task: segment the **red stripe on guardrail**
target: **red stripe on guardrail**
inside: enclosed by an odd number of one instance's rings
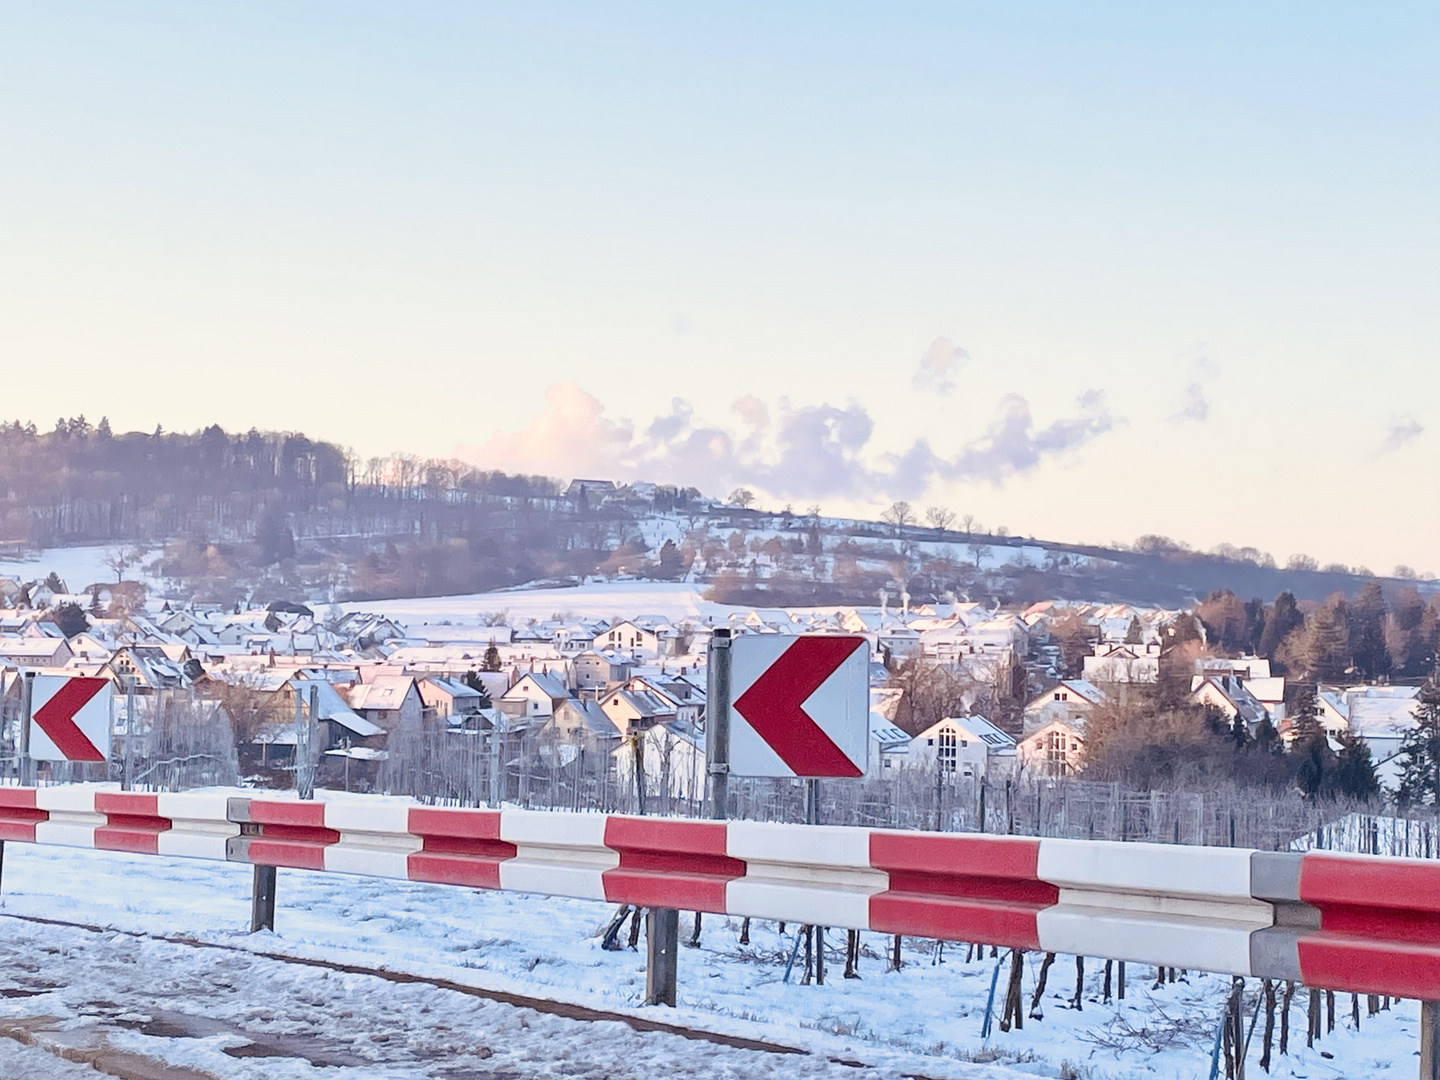
[[[35,824],[49,819],[49,812],[36,807],[36,788],[0,788],[0,840],[35,842]]]
[[[457,809],[411,808],[408,818],[408,831],[422,839],[423,849],[408,856],[407,873],[411,880],[489,889],[500,889],[500,864],[516,856],[516,845],[500,840],[501,813],[496,811]]]
[[[1299,938],[1297,945],[1301,970],[1306,984],[1430,1000],[1440,999],[1440,869],[1433,864],[1383,859],[1355,859],[1307,852],[1301,867],[1300,899],[1320,910],[1320,932]]]
[[[889,889],[870,897],[870,927],[877,931],[963,941],[970,940],[1025,949],[1039,949],[1036,913],[1058,902],[1059,888],[1039,879],[1037,870],[1040,840],[875,831],[870,838],[871,866],[889,873]]]
[[[171,819],[158,815],[158,795],[129,792],[110,792],[100,791],[95,794],[94,808],[96,813],[106,816],[107,824],[96,827],[93,836],[94,847],[103,850],[113,850],[144,854],[159,854],[159,835],[172,828]]]
[[[317,802],[249,800],[248,823],[259,830],[247,836],[248,862],[259,865],[315,870],[325,870],[325,848],[340,841],[340,832],[325,827],[325,804]]]
[[[606,898],[610,902],[718,913],[726,912],[726,884],[746,874],[746,862],[727,855],[727,834],[724,822],[701,822],[613,816],[606,819],[604,844],[619,853],[619,865],[601,875]]]

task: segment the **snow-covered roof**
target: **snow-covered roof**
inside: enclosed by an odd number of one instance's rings
[[[528,681],[543,694],[556,701],[568,697],[568,692],[559,679],[549,673],[532,671],[525,674],[502,696],[506,699],[513,700],[526,697],[522,685]]]
[[[955,723],[979,741],[985,743],[989,752],[993,754],[1015,753],[1016,740],[980,715],[972,715],[967,717],[954,718]]]
[[[291,681],[292,687],[308,701],[312,690],[316,693],[317,719],[335,722],[362,738],[382,734],[384,729],[359,715],[344,699],[335,685],[325,680],[297,677]]]
[[[356,685],[350,690],[349,699],[350,706],[354,709],[381,710],[391,711],[400,709],[414,681],[412,677],[407,675],[383,675],[375,677],[370,681]]]

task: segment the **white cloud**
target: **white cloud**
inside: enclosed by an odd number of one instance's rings
[[[1393,416],[1387,425],[1384,436],[1376,452],[1376,456],[1397,452],[1407,446],[1422,434],[1425,428],[1417,418],[1408,414]]]
[[[1210,402],[1201,383],[1192,381],[1186,388],[1182,405],[1178,411],[1170,418],[1174,423],[1194,422],[1204,422],[1209,416]]]
[[[1190,422],[1203,423],[1209,418],[1211,403],[1206,391],[1205,383],[1218,377],[1220,372],[1219,365],[1206,356],[1201,356],[1191,363],[1191,380],[1186,386],[1179,409],[1169,418],[1173,424],[1181,424]]]
[[[589,476],[676,483],[718,495],[741,483],[780,498],[911,498],[920,495],[932,480],[983,482],[998,486],[1011,476],[1027,473],[1090,442],[1118,425],[1097,390],[1080,396],[1076,414],[1037,428],[1028,402],[1020,395],[1008,395],[988,428],[952,456],[937,455],[923,439],[899,455],[870,452],[875,423],[861,404],[795,406],[783,399],[773,422],[766,403],[748,395],[733,406],[751,430],[743,437],[699,420],[689,402],[676,398],[668,412],[650,421],[640,433],[631,422],[609,418],[601,401],[571,382],[547,389],[548,406],[524,431],[496,434],[481,446],[460,448],[458,455],[483,467],[564,477]]]
[[[961,368],[969,359],[969,354],[946,337],[937,337],[930,345],[920,359],[918,368],[912,379],[912,386],[919,391],[947,394],[955,388],[955,378]]]

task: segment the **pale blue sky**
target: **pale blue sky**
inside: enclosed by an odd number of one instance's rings
[[[1437,15],[1434,3],[841,5],[83,4],[0,4],[0,360],[11,413],[48,423],[58,413],[108,414],[118,427],[289,426],[375,454],[401,449],[571,475],[603,472],[696,483],[716,494],[741,481],[769,489],[774,502],[871,512],[899,493],[1036,535],[1102,541],[1161,531],[1204,547],[1225,541],[1387,569],[1399,562],[1440,570],[1440,447]],[[919,360],[942,338],[964,351],[940,377],[916,388]],[[680,417],[643,437],[653,417]]]

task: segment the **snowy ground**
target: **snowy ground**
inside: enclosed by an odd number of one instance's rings
[[[19,577],[22,581],[43,580],[51,571],[55,572],[71,591],[78,591],[97,583],[110,583],[115,581],[115,572],[103,564],[106,553],[112,549],[112,545],[53,548],[40,551],[32,558],[22,560],[0,559],[0,575]],[[142,580],[153,587],[158,583],[136,568],[126,570],[126,578]],[[159,554],[157,547],[147,551],[147,562]]]
[[[720,618],[734,609],[702,599],[703,587],[690,583],[643,582],[615,582],[559,588],[531,588],[443,597],[354,602],[340,605],[346,612],[358,610],[379,613],[415,625],[449,620],[454,623],[477,622],[478,616],[505,611],[512,626],[530,619],[547,620],[557,613],[568,613],[577,618],[612,618],[654,614],[673,620],[713,614]]]
[[[9,1028],[48,1015],[56,1028],[96,1029],[121,1051],[156,1046],[159,1036],[115,1025],[174,1013],[201,1014],[222,1026],[201,1038],[176,1038],[166,1057],[224,1077],[321,1075],[313,1061],[230,1057],[223,1050],[256,1039],[303,1036],[321,1060],[358,1058],[345,1077],[590,1076],[700,1076],[984,1077],[1204,1077],[1226,978],[1205,975],[1152,992],[1149,970],[1132,964],[1124,1009],[1099,1003],[1099,963],[1087,963],[1087,995],[1080,1013],[1065,1005],[1074,985],[1073,960],[1060,957],[1051,971],[1043,1019],[982,1041],[979,1034],[995,960],[968,962],[954,945],[937,964],[930,942],[908,941],[903,970],[887,972],[881,937],[866,934],[860,981],[841,980],[843,933],[831,932],[830,975],[824,987],[781,984],[791,937],[757,922],[749,949],[738,947],[736,921],[707,918],[700,948],[680,953],[680,1009],[642,1010],[643,956],[601,951],[595,934],[610,912],[601,904],[281,870],[277,934],[245,935],[251,870],[245,866],[6,844],[1,911],[163,934],[185,934],[242,948],[348,961],[619,1012],[662,1016],[677,1023],[811,1050],[818,1056],[782,1057],[549,1016],[418,985],[402,987],[357,975],[341,976],[254,957],[6,920],[0,982],[0,1063],[4,1076],[26,1076]],[[1292,1014],[1292,1053],[1272,1066],[1272,1077],[1410,1077],[1415,1073],[1417,1009],[1407,1001],[1350,1031],[1348,995],[1337,998],[1337,1030],[1309,1051],[1304,1050],[1304,995],[1297,993]],[[831,1057],[869,1062],[871,1070],[830,1065]],[[1039,959],[1035,956],[1023,983],[1027,1006]],[[1117,1037],[1128,1047],[1117,1052],[1097,1045]],[[495,1056],[474,1062],[477,1043]],[[1258,1074],[1258,1033],[1250,1068]]]

